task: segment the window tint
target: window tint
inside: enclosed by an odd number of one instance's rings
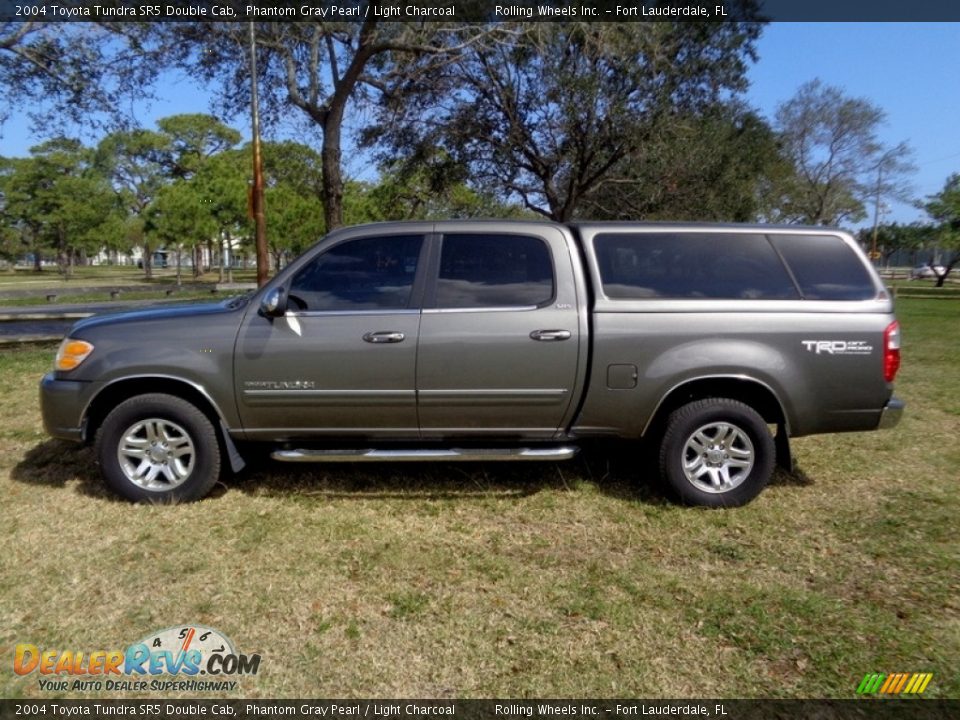
[[[794,275],[805,298],[820,300],[856,300],[873,298],[878,294],[871,277],[857,254],[838,236],[782,235],[771,235],[771,241],[781,254]]]
[[[315,311],[333,311],[395,309],[406,309],[409,304],[420,251],[423,240],[422,236],[387,236],[357,239],[339,244],[317,257],[295,275],[289,292],[292,309]]]
[[[550,301],[554,294],[553,270],[549,250],[544,241],[534,237],[518,235],[457,234],[444,236],[437,289],[436,303],[438,308],[457,308],[515,306],[534,306]]]
[[[637,233],[633,234],[602,234],[595,237],[594,244],[604,292],[609,297],[619,299],[660,298],[781,299],[795,299],[799,297],[796,288],[776,253],[763,235],[724,233]]]

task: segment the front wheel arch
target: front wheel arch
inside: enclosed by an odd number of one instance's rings
[[[102,423],[111,410],[126,400],[137,396],[154,393],[166,394],[183,399],[199,409],[218,429],[227,427],[226,418],[207,393],[193,383],[178,377],[147,375],[121,378],[114,380],[100,390],[89,402],[83,414],[84,440],[89,441],[94,439]]]

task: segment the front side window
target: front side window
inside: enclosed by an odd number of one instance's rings
[[[554,294],[554,275],[549,248],[542,239],[521,235],[480,234],[453,234],[443,237],[436,297],[436,307],[444,308],[530,307],[550,302]]]
[[[717,299],[795,299],[799,297],[795,286],[777,254],[764,235],[740,233],[621,233],[599,234],[593,240],[604,293],[612,299],[692,298]]]
[[[309,311],[400,310],[409,307],[423,237],[418,235],[359,238],[338,244],[315,258],[294,276],[289,292],[291,309]]]

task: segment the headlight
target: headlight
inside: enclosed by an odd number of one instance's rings
[[[66,338],[61,344],[57,352],[54,365],[56,370],[65,371],[73,370],[77,367],[91,354],[94,349],[93,345],[85,341]]]

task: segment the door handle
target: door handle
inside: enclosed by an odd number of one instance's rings
[[[377,332],[369,332],[363,335],[363,340],[369,343],[377,344],[394,343],[398,343],[403,341],[405,337],[402,332],[388,331],[381,331]]]
[[[531,339],[541,341],[560,341],[569,339],[571,336],[571,332],[567,330],[556,330],[536,330],[530,333]]]

